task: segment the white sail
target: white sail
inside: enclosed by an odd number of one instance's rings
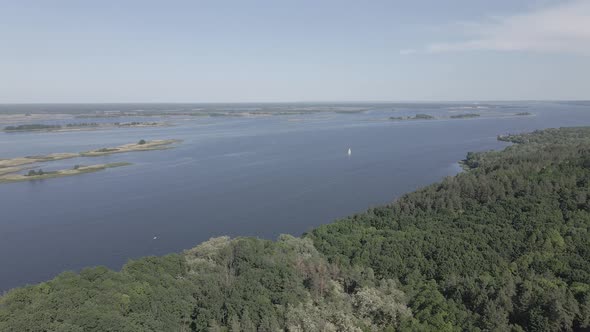
[[[351,150],[349,147],[348,152],[349,157],[351,154]]]

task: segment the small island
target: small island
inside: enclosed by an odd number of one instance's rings
[[[109,168],[120,167],[130,165],[132,163],[120,162],[114,163],[91,165],[85,166],[77,165],[70,169],[45,172],[41,169],[37,170],[31,170],[26,174],[0,174],[0,183],[7,183],[14,182],[38,180],[61,177],[70,176],[100,171]]]
[[[516,113],[513,115],[518,116],[529,116],[533,114],[529,112],[518,112],[520,113]]]
[[[8,159],[0,159],[0,183],[22,181],[49,178],[67,176],[97,171],[108,168],[129,165],[129,163],[117,163],[82,166],[76,165],[73,169],[48,172],[41,170],[33,170],[34,164],[80,157],[93,157],[102,156],[119,153],[142,151],[161,150],[172,148],[172,144],[180,142],[180,140],[171,139],[165,140],[156,140],[148,141],[141,139],[140,141],[115,147],[109,147],[77,153],[54,153],[46,155],[19,157]],[[16,173],[30,169],[26,175]],[[22,167],[26,165],[30,167]]]
[[[471,118],[480,117],[480,114],[474,113],[465,113],[467,114],[463,114],[451,115],[450,118],[453,119],[460,119]]]
[[[155,140],[149,141],[141,140],[137,143],[132,143],[123,145],[116,147],[103,148],[79,153],[55,153],[46,155],[19,157],[8,159],[0,159],[0,172],[9,167],[13,167],[36,163],[53,161],[81,157],[87,157],[102,156],[112,154],[139,151],[159,150],[171,148],[171,145],[180,141],[178,140],[170,139],[168,140]]]
[[[433,116],[428,114],[416,114],[415,116],[411,117],[412,116],[400,117],[391,117],[388,119],[396,121],[417,120],[430,120],[437,119]]]

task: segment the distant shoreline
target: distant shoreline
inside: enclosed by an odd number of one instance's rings
[[[2,131],[9,133],[41,132],[62,132],[85,131],[89,131],[107,129],[134,128],[157,127],[164,127],[171,126],[170,124],[157,122],[124,122],[122,123],[119,122],[115,123],[71,123],[63,125],[54,125],[36,124],[12,126],[6,126]]]

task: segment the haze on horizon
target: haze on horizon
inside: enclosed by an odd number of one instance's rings
[[[420,0],[409,3],[400,1],[250,1],[100,1],[96,2],[23,0],[0,3],[0,103],[66,102],[70,103],[109,102],[217,102],[350,101],[409,101],[590,99],[590,0],[494,1],[455,0],[448,2]]]

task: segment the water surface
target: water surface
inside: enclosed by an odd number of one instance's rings
[[[47,169],[68,168],[75,164],[92,164],[126,161],[134,165],[79,176],[0,185],[0,267],[0,290],[49,279],[64,270],[76,270],[87,266],[104,265],[117,269],[128,260],[147,255],[159,255],[190,248],[211,237],[222,235],[274,238],[282,232],[298,235],[323,223],[391,201],[402,194],[460,172],[457,162],[468,152],[503,148],[506,144],[496,140],[496,135],[560,126],[590,125],[590,106],[582,104],[542,103],[521,103],[491,110],[477,110],[490,116],[463,120],[387,121],[387,117],[425,113],[437,116],[457,112],[457,106],[441,105],[378,105],[363,113],[344,114],[331,112],[283,116],[253,117],[176,117],[164,119],[175,123],[172,127],[136,128],[57,133],[0,133],[0,158],[60,152],[75,152],[135,142],[141,139],[183,139],[176,149],[59,161],[47,164]],[[531,111],[535,116],[513,117],[514,112]],[[154,121],[154,117],[138,118],[126,121]],[[0,107],[0,112],[14,109],[7,105]],[[85,105],[84,111],[92,110],[93,105]],[[53,111],[49,105],[44,111]]]

